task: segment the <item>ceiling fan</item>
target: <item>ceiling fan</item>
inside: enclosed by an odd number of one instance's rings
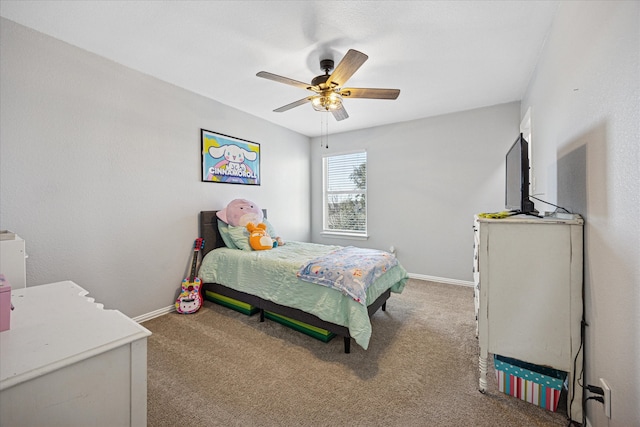
[[[328,74],[334,67],[334,61],[330,59],[324,59],[320,61],[320,67],[325,73],[314,78],[310,84],[264,71],[255,74],[259,77],[294,86],[314,92],[315,94],[273,110],[275,112],[283,112],[310,102],[315,111],[331,112],[336,120],[340,121],[349,117],[342,103],[343,98],[396,99],[400,94],[400,89],[362,88],[349,88],[343,87],[347,81],[362,65],[369,58],[365,53],[350,49],[337,66],[332,74]]]

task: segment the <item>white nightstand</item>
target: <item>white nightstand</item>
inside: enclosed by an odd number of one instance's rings
[[[15,307],[11,320],[11,329],[0,333],[0,426],[146,426],[147,400],[147,363],[146,340],[151,332],[116,310],[105,310],[91,298],[86,297],[87,292],[71,280],[12,291],[12,302]]]

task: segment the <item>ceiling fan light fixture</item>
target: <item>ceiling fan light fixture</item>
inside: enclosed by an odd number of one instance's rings
[[[312,98],[311,103],[312,107],[317,111],[334,111],[342,108],[342,98],[339,94],[335,92],[330,92],[332,93],[318,95]]]
[[[342,121],[349,117],[343,105],[343,98],[388,99],[396,99],[400,93],[400,89],[364,88],[351,88],[345,89],[345,84],[350,78],[362,65],[369,58],[365,54],[350,48],[334,70],[334,62],[330,59],[324,59],[320,61],[320,68],[326,73],[316,77],[311,81],[311,85],[303,82],[264,71],[255,74],[259,77],[286,84],[314,92],[314,94],[288,104],[272,111],[280,113],[305,104],[310,103],[314,110],[320,112],[331,112],[336,121]],[[333,74],[328,73],[333,69]]]

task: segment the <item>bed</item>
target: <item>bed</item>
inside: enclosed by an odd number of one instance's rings
[[[366,289],[366,302],[360,302],[336,289],[303,281],[295,275],[305,261],[323,254],[333,252],[341,247],[299,242],[289,242],[272,250],[258,251],[245,251],[226,247],[218,229],[217,211],[201,211],[200,216],[200,236],[206,241],[202,254],[203,258],[198,274],[203,283],[202,289],[205,296],[212,294],[243,303],[258,310],[261,323],[265,318],[265,313],[299,322],[343,337],[345,353],[350,353],[351,338],[366,351],[372,332],[370,318],[378,309],[386,310],[386,302],[392,293],[401,293],[409,276],[399,263],[387,270]]]

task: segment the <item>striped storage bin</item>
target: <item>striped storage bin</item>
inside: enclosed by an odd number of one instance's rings
[[[494,362],[499,391],[536,405],[551,411],[556,411],[558,404],[561,392],[567,376],[566,372],[544,367],[497,355],[494,355]]]

